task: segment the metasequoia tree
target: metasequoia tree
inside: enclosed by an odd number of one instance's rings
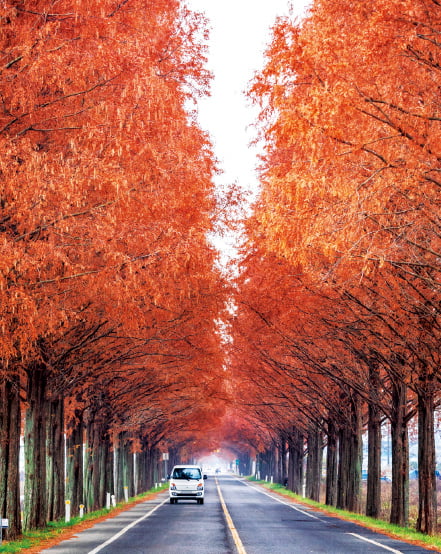
[[[239,310],[234,326],[235,347],[243,348],[239,372],[249,376],[249,386],[259,390],[255,398],[265,399],[269,408],[282,398],[295,409],[315,404],[323,406],[325,412],[314,414],[310,407],[309,419],[326,421],[325,428],[329,445],[327,500],[344,508],[359,510],[361,466],[361,432],[364,421],[368,420],[369,436],[367,514],[379,516],[380,462],[379,454],[381,417],[386,415],[392,423],[394,448],[393,465],[395,505],[405,514],[407,510],[407,476],[408,472],[407,423],[415,412],[411,403],[405,400],[406,390],[413,387],[403,361],[412,356],[413,345],[407,341],[409,327],[418,328],[406,309],[400,309],[402,288],[391,286],[389,275],[366,278],[365,286],[346,291],[343,297],[331,290],[314,291],[298,270],[261,253],[246,258],[237,298]],[[340,460],[353,460],[339,464],[339,481],[332,486],[334,446],[337,428],[339,432]],[[369,404],[369,412],[360,411],[364,403]],[[384,298],[378,298],[387,288],[390,293]],[[278,303],[277,298],[284,298],[283,304]]]
[[[352,406],[350,399],[357,399],[358,393],[350,385],[349,373],[354,361],[344,355],[338,341],[331,342],[335,329],[335,303],[326,303],[324,298],[306,291],[300,270],[257,251],[254,256],[248,255],[243,265],[243,272],[239,280],[237,300],[238,310],[232,326],[234,356],[240,360],[235,367],[235,377],[248,386],[240,388],[255,391],[249,399],[241,393],[237,401],[268,415],[259,415],[291,443],[291,429],[297,437],[299,429],[308,439],[307,495],[318,499],[323,445],[322,437],[325,432],[329,443],[329,484],[337,488],[337,482],[330,477],[336,475],[335,454],[336,429],[352,420],[352,412],[343,408]],[[361,435],[360,423],[354,424],[353,434],[349,433],[346,441],[341,438],[340,447],[349,446],[353,436],[357,444],[355,448],[358,453],[352,462],[340,467],[340,473],[348,471],[359,483],[361,472],[360,457]],[[348,497],[348,505],[359,506],[359,486],[355,486]],[[336,497],[329,489],[327,496],[332,504]],[[334,326],[322,324],[325,319],[332,322]],[[336,365],[341,375],[334,377]],[[337,407],[345,414],[340,414]]]
[[[206,32],[203,19],[174,2],[154,1],[147,11],[141,3],[102,2],[98,7],[82,2],[33,1],[25,6],[11,2],[2,3],[2,106],[0,115],[2,267],[1,271],[2,363],[2,421],[12,412],[21,386],[26,394],[27,501],[26,527],[43,525],[47,514],[45,482],[46,427],[37,423],[50,418],[48,408],[60,404],[60,398],[70,397],[69,416],[73,418],[73,431],[84,424],[82,411],[101,411],[100,420],[117,408],[117,397],[131,390],[141,381],[145,364],[149,369],[144,377],[152,380],[151,394],[159,394],[164,377],[155,380],[153,359],[186,360],[185,370],[196,371],[200,363],[208,378],[208,357],[214,368],[220,357],[209,353],[215,341],[211,337],[222,301],[221,282],[212,272],[215,256],[205,234],[211,230],[214,202],[211,191],[214,167],[209,145],[188,108],[198,95],[206,93],[209,73],[203,69]],[[2,475],[0,490],[2,513],[11,519],[10,537],[19,532],[14,454],[19,435],[19,417],[1,441]],[[207,353],[204,360],[193,355],[198,349]],[[204,312],[206,324],[193,325]],[[50,457],[54,451],[57,438],[51,437]],[[97,397],[90,395],[95,378]],[[126,377],[132,388],[121,386]],[[58,509],[49,507],[50,517]]]
[[[418,332],[418,344],[433,344],[430,335],[438,326],[439,270],[436,261],[439,256],[439,152],[439,99],[437,93],[439,46],[434,38],[439,32],[439,5],[431,2],[384,2],[377,0],[372,4],[323,0],[314,4],[308,17],[300,26],[282,18],[275,27],[272,44],[268,48],[266,66],[254,82],[251,94],[262,106],[260,135],[267,147],[262,164],[262,193],[255,216],[262,229],[262,247],[301,266],[318,287],[329,281],[342,292],[363,281],[363,277],[388,266],[387,274],[401,294],[391,293],[386,286],[378,295],[377,312],[381,314],[393,304],[387,296],[411,302],[401,313],[409,322],[401,331],[399,356],[386,360],[400,370],[401,382],[396,389],[397,403],[403,405],[406,385],[412,381],[419,400],[419,448],[428,448],[428,456],[421,453],[420,460],[431,460],[431,470],[424,469],[420,481],[420,511],[417,527],[430,534],[434,528],[432,428],[433,400],[438,395],[437,380],[438,365],[425,348],[415,348],[415,333]],[[406,523],[405,502],[393,496],[392,522]],[[398,330],[387,329],[388,321],[382,331],[389,337]]]

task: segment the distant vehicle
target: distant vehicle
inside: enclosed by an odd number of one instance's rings
[[[221,472],[220,468],[216,468],[215,473],[216,474],[220,474]]]
[[[207,479],[207,475],[203,475],[201,467],[190,465],[175,465],[171,474],[169,488],[170,504],[176,504],[179,499],[195,499],[199,505],[204,503],[204,480]]]

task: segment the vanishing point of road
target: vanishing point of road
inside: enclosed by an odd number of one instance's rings
[[[210,477],[206,482],[205,505],[200,505],[193,501],[181,501],[177,504],[171,505],[165,492],[87,530],[80,532],[74,537],[42,552],[49,554],[225,554],[310,554],[404,553],[408,554],[427,553],[426,549],[387,537],[350,522],[326,515],[231,476],[218,478]]]

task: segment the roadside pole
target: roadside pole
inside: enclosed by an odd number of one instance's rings
[[[170,453],[166,452],[162,454],[162,455],[164,463],[164,482],[167,481],[168,471],[168,466],[169,454]]]

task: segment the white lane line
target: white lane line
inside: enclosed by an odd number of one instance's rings
[[[216,486],[220,500],[226,519],[229,528],[231,533],[238,552],[238,554],[246,554],[246,551],[244,547],[237,531],[234,525],[234,523],[230,515],[223,497],[219,484],[217,477],[215,477]]]
[[[323,521],[318,517],[306,511],[302,510],[288,502],[285,501],[277,497],[272,495],[261,489],[243,481],[240,482],[242,482],[246,485],[252,488],[256,491],[267,496],[272,499],[293,509],[304,515],[316,520]]]
[[[98,546],[94,549],[87,553],[89,554],[96,554],[106,546],[110,544],[116,540],[140,522],[146,519],[151,516],[154,512],[164,504],[170,500],[167,498],[159,504],[153,509],[140,518],[134,521],[125,527],[105,542]]]
[[[351,535],[359,539],[370,543],[374,545],[379,547],[396,554],[402,554],[402,552],[382,544],[376,541],[367,538],[362,536],[355,533],[348,533],[346,534]]]
[[[242,482],[246,485],[263,494],[305,515],[317,520],[322,521],[319,517],[302,510],[285,501],[274,496],[261,489],[243,481]],[[402,554],[402,552],[362,536],[355,533],[348,533],[346,534],[351,535],[361,540],[371,543],[395,554]]]

